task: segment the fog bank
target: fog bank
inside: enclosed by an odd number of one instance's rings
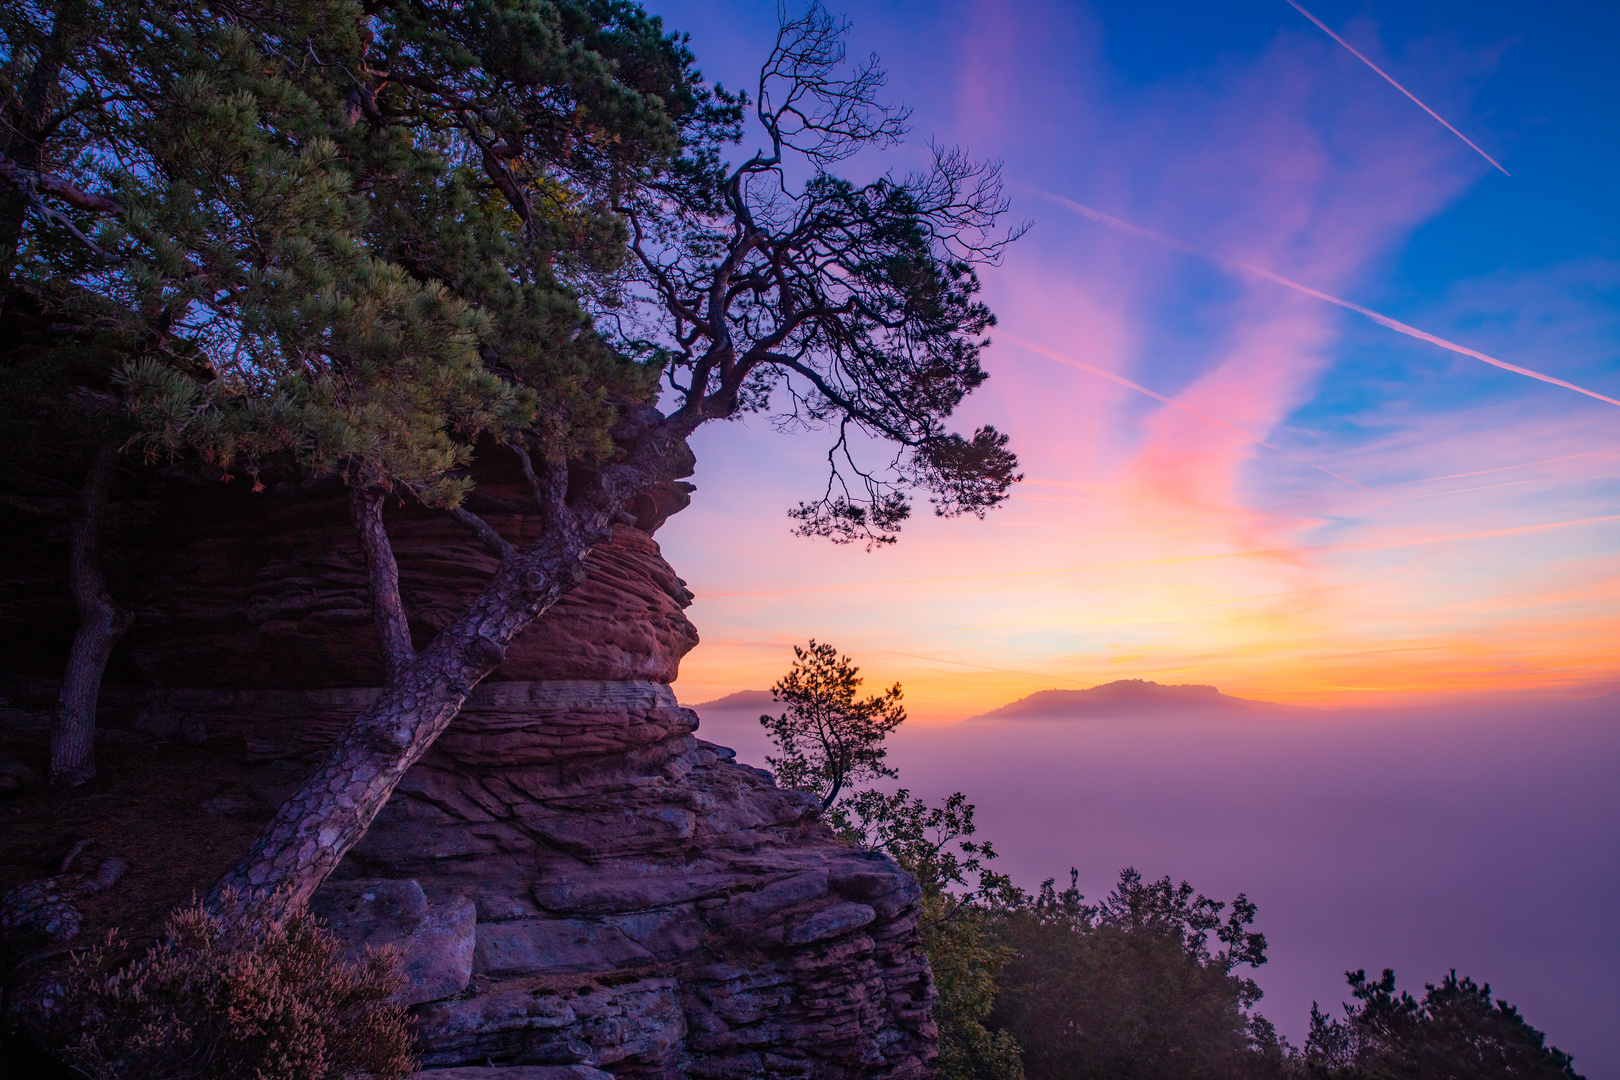
[[[1404,987],[1417,992],[1452,968],[1486,982],[1567,1052],[1587,1078],[1620,1077],[1620,983],[1620,922],[1614,915],[1620,880],[1620,698],[1594,702],[1327,713],[1308,716],[979,720],[946,728],[904,727],[892,738],[890,757],[906,787],[931,800],[960,789],[978,806],[982,833],[1004,854],[999,865],[1026,889],[1078,867],[1082,891],[1093,900],[1107,893],[1120,868],[1132,864],[1151,879],[1168,873],[1223,901],[1243,890],[1260,906],[1257,925],[1270,939],[1270,961],[1256,976],[1267,995],[1258,1008],[1297,1044],[1303,1039],[1312,1000],[1338,1011],[1346,969],[1394,967]],[[703,708],[699,736],[737,749],[741,761],[763,766],[768,747],[755,708]]]

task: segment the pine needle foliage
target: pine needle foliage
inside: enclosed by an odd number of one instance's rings
[[[200,1],[177,5],[108,4],[70,74],[86,96],[82,158],[118,212],[99,219],[84,240],[100,256],[78,266],[36,264],[106,302],[141,340],[118,379],[143,431],[135,445],[153,458],[195,453],[223,470],[255,474],[272,460],[412,493],[430,505],[455,507],[470,489],[465,473],[478,438],[529,438],[550,458],[593,460],[609,452],[608,428],[623,403],[650,401],[659,372],[609,346],[595,329],[591,303],[611,298],[627,255],[624,225],[609,203],[641,171],[695,175],[710,167],[687,151],[731,130],[736,106],[704,86],[683,43],[635,5],[594,0],[500,0],[470,4],[301,0],[273,4]]]
[[[1343,1019],[1329,1018],[1313,1003],[1308,1040],[1298,1063],[1302,1074],[1315,1080],[1557,1080],[1580,1080],[1570,1055],[1546,1044],[1545,1034],[1528,1024],[1512,1005],[1493,998],[1489,984],[1481,985],[1452,971],[1438,984],[1427,984],[1422,1000],[1397,989],[1394,971],[1385,969],[1378,980],[1369,979],[1363,969],[1345,974],[1355,1003],[1345,1005]]]
[[[811,640],[807,646],[794,646],[795,660],[789,672],[772,687],[773,699],[787,706],[780,716],[761,715],[760,720],[781,752],[766,759],[781,786],[814,793],[825,809],[832,806],[845,786],[864,780],[898,775],[883,763],[887,752],[883,740],[904,721],[903,691],[898,682],[882,694],[860,699],[855,697],[863,681],[851,659],[831,645]]]

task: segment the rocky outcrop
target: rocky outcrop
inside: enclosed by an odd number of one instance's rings
[[[766,773],[735,764],[728,751],[689,736],[697,717],[667,701],[656,708],[670,731],[628,752],[594,755],[537,746],[512,763],[491,765],[474,729],[415,769],[342,870],[354,878],[329,882],[319,903],[414,882],[433,912],[472,900],[471,969],[461,988],[417,1008],[426,1064],[440,1066],[479,1062],[594,1065],[624,1077],[919,1076],[930,1041],[931,978],[917,949],[917,885],[887,860],[831,842],[808,795],[777,790]]]
[[[499,673],[477,689],[454,724],[404,780],[365,838],[317,895],[314,906],[355,949],[389,943],[402,949],[428,1079],[593,1076],[664,1078],[908,1078],[929,1075],[934,1043],[932,978],[919,948],[917,884],[887,859],[837,842],[809,796],[777,789],[770,776],[697,736],[699,716],[677,704],[670,684],[697,635],[682,612],[691,598],[649,534],[686,496],[675,489],[646,497],[589,559],[589,579],[513,644]],[[378,666],[359,561],[336,493],[324,501],[294,491],[253,504],[234,491],[207,494],[166,560],[127,643],[123,687],[109,692],[152,737],[212,741],[239,738],[259,767],[251,796],[232,793],[199,812],[236,817],[276,803],[295,787],[330,736],[370,700]],[[402,509],[391,520],[414,635],[425,641],[494,567],[449,519]],[[479,511],[514,540],[527,528],[515,493],[497,476],[481,479]]]

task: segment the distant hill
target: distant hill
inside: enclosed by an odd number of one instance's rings
[[[1192,684],[1166,685],[1142,679],[1125,679],[1082,690],[1051,690],[1041,691],[976,717],[970,720],[1103,717],[1114,718],[1144,718],[1198,715],[1225,716],[1248,715],[1270,715],[1313,712],[1306,708],[1240,698],[1222,694],[1215,686]]]
[[[759,709],[769,711],[774,705],[771,692],[762,690],[742,690],[705,703],[688,706],[696,710],[711,709]]]

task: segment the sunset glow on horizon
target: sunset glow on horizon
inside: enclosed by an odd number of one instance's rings
[[[677,691],[687,703],[771,685],[806,638],[830,641],[861,663],[870,688],[900,680],[913,716],[924,722],[963,719],[1041,689],[1085,687],[1123,677],[1214,684],[1228,694],[1331,708],[1493,696],[1592,697],[1620,687],[1620,269],[1620,221],[1607,183],[1620,142],[1587,61],[1552,62],[1600,35],[1560,8],[1522,35],[1503,11],[1425,10],[1315,2],[1310,11],[1484,149],[1478,155],[1280,0],[1173,26],[1122,5],[893,3],[853,9],[853,55],[876,51],[889,69],[892,96],[917,108],[906,146],[844,164],[857,177],[916,166],[930,138],[1004,161],[1013,218],[1035,225],[982,280],[999,323],[984,361],[992,379],[960,410],[960,430],[988,421],[1011,434],[1027,480],[986,521],[933,519],[924,504],[893,547],[871,553],[792,537],[783,511],[821,488],[825,434],[778,435],[762,417],[698,433],[695,503],[658,533],[666,555],[698,596],[689,613],[704,641],[684,662]],[[674,29],[691,30],[704,70],[730,87],[745,86],[775,27],[772,4],[654,4]]]

